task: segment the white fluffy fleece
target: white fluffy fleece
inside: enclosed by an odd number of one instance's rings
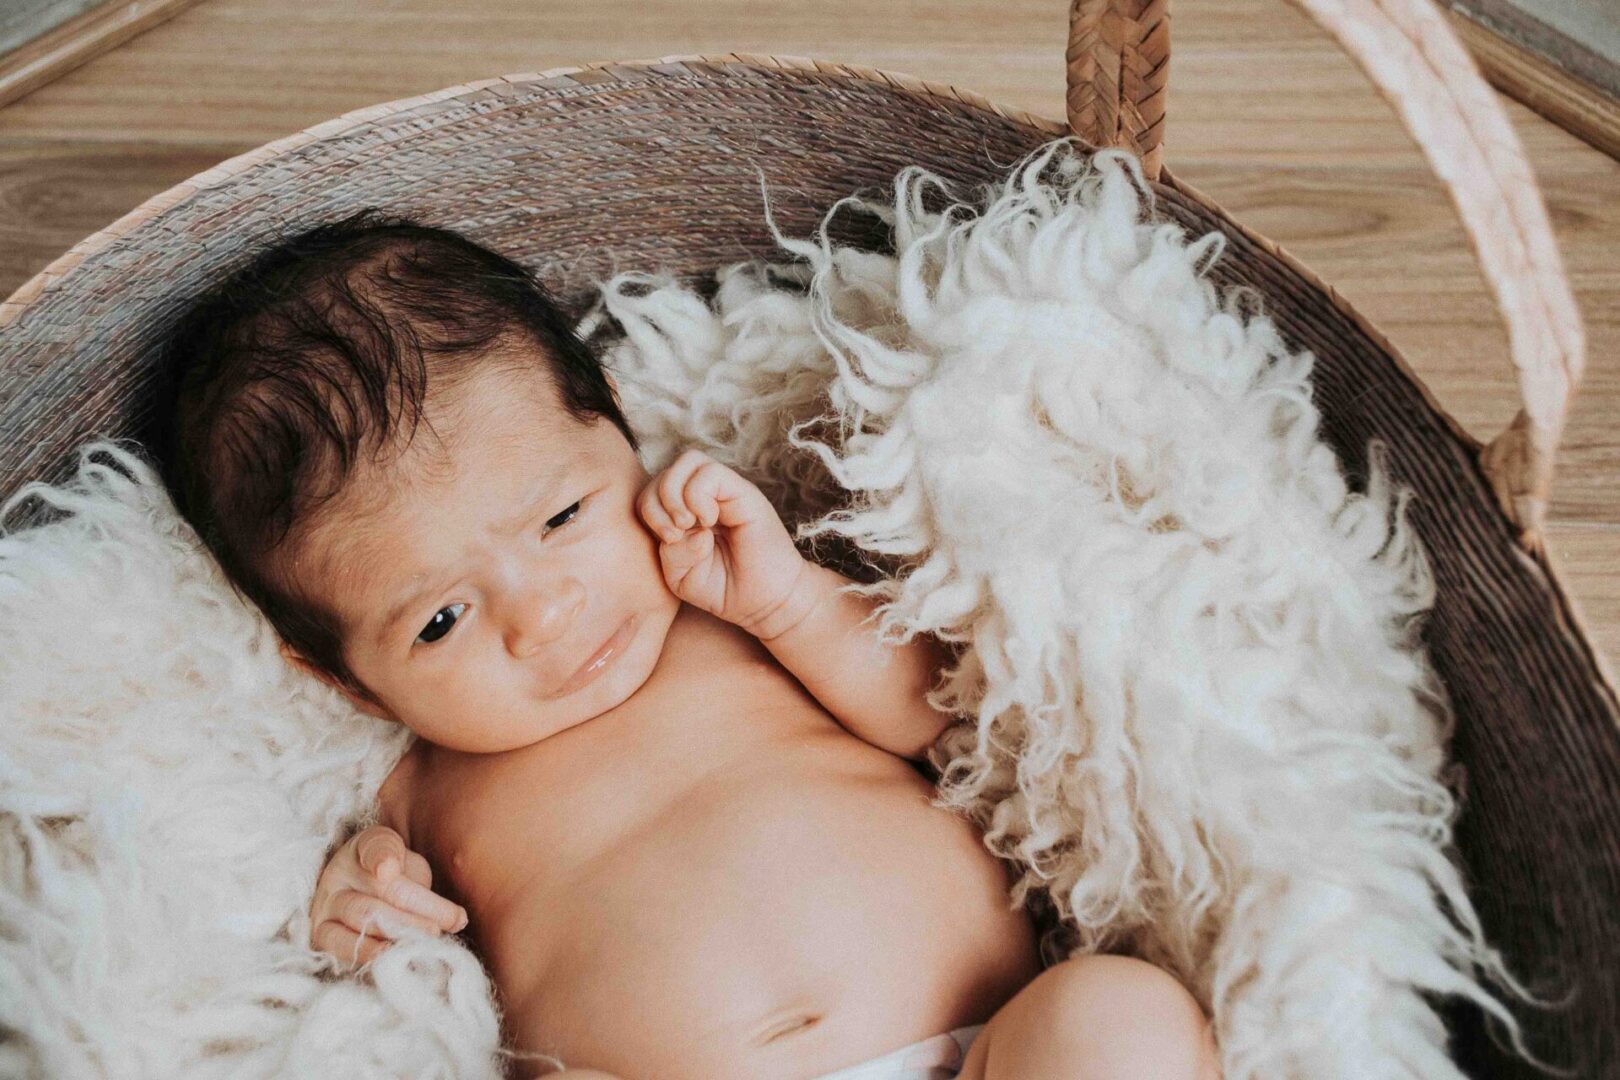
[[[1351,492],[1317,430],[1308,354],[1290,351],[1269,320],[1204,279],[1223,242],[1155,221],[1134,160],[1116,151],[1085,158],[1060,141],[1031,156],[979,204],[938,215],[924,208],[925,171],[902,172],[891,203],[855,201],[893,226],[895,256],[776,236],[801,262],[724,267],[712,305],[663,275],[623,274],[608,282],[581,332],[622,326],[625,336],[604,346],[651,469],[695,443],[757,479],[810,546],[835,537],[868,557],[887,634],[939,633],[963,650],[935,700],[964,719],[938,747],[943,799],[984,824],[989,845],[1023,870],[1016,894],[1047,892],[1064,919],[1051,951],[1130,950],[1176,971],[1214,1014],[1227,1078],[1457,1078],[1426,992],[1467,995],[1507,1019],[1475,976],[1504,978],[1445,852],[1454,805],[1441,781],[1448,706],[1417,637],[1434,585],[1376,452],[1367,492]],[[107,448],[68,487],[38,491],[72,516],[0,541],[0,1032],[0,1074],[55,1076],[497,1076],[500,1068],[491,988],[471,954],[452,940],[402,942],[359,979],[337,979],[306,949],[308,897],[327,848],[366,808],[401,747],[400,735],[283,666],[265,622],[237,601],[139,461]]]
[[[372,797],[403,746],[402,731],[354,713],[332,692],[286,668],[266,621],[238,600],[142,462],[106,445],[83,456],[75,484],[37,493],[74,516],[0,539],[0,906],[0,1077],[495,1077],[496,1018],[485,973],[467,949],[431,938],[405,943],[375,964],[375,986],[323,977],[331,968],[307,948],[307,908],[319,868],[343,821]]]

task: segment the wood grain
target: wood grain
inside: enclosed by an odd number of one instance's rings
[[[208,0],[0,111],[0,296],[6,295],[66,248],[156,193],[218,161],[350,110],[486,77],[603,59],[736,51],[805,55],[876,66],[973,89],[1000,103],[1061,118],[1064,107],[1063,60],[1068,5],[1060,0],[893,0],[886,4],[828,0],[809,6],[741,0],[471,0],[451,6],[432,0]],[[1324,34],[1283,0],[1184,0],[1175,7],[1165,160],[1178,174],[1320,273],[1388,334],[1467,430],[1486,441],[1510,420],[1519,403],[1502,329],[1448,199],[1386,104]],[[1599,648],[1620,657],[1620,424],[1620,164],[1514,101],[1507,110],[1536,167],[1588,327],[1589,369],[1566,431],[1548,534],[1551,553]]]

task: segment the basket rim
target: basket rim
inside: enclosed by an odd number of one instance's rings
[[[579,65],[564,65],[536,72],[506,74],[357,108],[242,152],[153,195],[102,228],[78,241],[0,302],[0,332],[13,323],[35,298],[55,285],[88,256],[134,231],[145,221],[203,191],[291,151],[421,107],[498,85],[518,86],[542,82],[596,84],[621,77],[622,72],[655,71],[680,64],[731,65],[772,72],[809,72],[875,83],[915,96],[943,99],[980,109],[1049,135],[1079,137],[1067,123],[1026,110],[1004,106],[977,92],[897,71],[794,54],[730,53],[718,54],[671,54],[656,58],[599,60]],[[1255,243],[1286,263],[1320,291],[1395,361],[1457,438],[1476,453],[1485,446],[1450,414],[1391,341],[1327,282],[1280,245],[1232,217],[1217,202],[1164,167],[1158,181],[1218,213]]]
[[[0,302],[0,332],[17,319],[30,302],[77,266],[84,258],[130,233],[144,221],[201,191],[218,185],[269,160],[313,142],[339,136],[388,117],[497,85],[517,86],[542,82],[595,84],[620,77],[622,71],[656,71],[676,64],[737,65],[756,70],[818,73],[880,84],[914,96],[945,99],[999,115],[1010,121],[1054,136],[1077,135],[1068,123],[998,103],[973,91],[896,71],[799,55],[734,52],[722,54],[672,54],[656,58],[598,61],[493,77],[357,108],[237,154],[150,197],[109,224],[77,242]],[[1384,333],[1354,308],[1335,288],[1286,249],[1229,215],[1216,201],[1164,167],[1158,181],[1217,212],[1250,240],[1287,263],[1396,361],[1405,375],[1418,386],[1426,402],[1473,453],[1486,445],[1460,425]]]

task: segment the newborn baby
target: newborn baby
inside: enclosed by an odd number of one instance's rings
[[[838,591],[848,580],[802,557],[765,495],[738,473],[694,450],[649,478],[610,379],[525,269],[452,233],[364,213],[285,241],[196,303],[172,338],[179,383],[168,463],[171,489],[232,580],[276,625],[288,660],[419,736],[381,787],[375,825],[340,847],[321,874],[311,912],[314,947],[364,963],[405,930],[465,931],[493,977],[511,1047],[564,1060],[566,1077],[745,1078],[1199,1078],[1217,1075],[1209,1027],[1192,996],[1163,970],[1122,956],[1074,958],[1042,971],[1030,918],[1008,904],[1008,874],[967,821],[937,806],[917,762],[951,719],[924,700],[947,651],[928,637],[893,646],[864,623],[875,602]]]

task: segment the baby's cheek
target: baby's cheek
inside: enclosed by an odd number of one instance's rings
[[[485,753],[502,751],[534,741],[535,697],[540,688],[534,679],[498,660],[495,654],[486,660],[455,665],[422,701],[431,704],[431,715],[424,715],[421,722],[438,733],[429,740],[464,752]]]
[[[634,528],[626,531],[623,537],[624,556],[632,556],[656,567],[658,563],[658,551],[661,541],[638,515],[634,520]]]
[[[679,601],[670,590],[664,574],[659,552],[661,545],[659,538],[649,530],[642,528],[627,540],[611,573],[620,583],[624,593],[632,605],[645,610],[658,609],[672,605],[679,605]]]

